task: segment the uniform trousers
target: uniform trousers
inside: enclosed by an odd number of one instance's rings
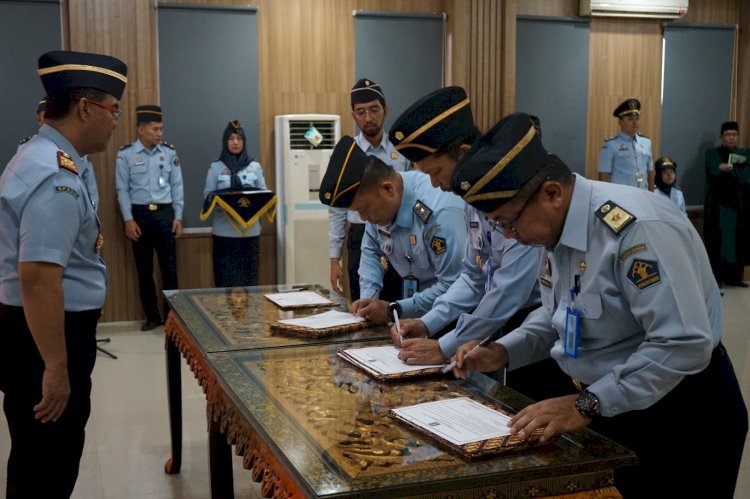
[[[748,427],[748,414],[731,361],[722,344],[713,350],[710,365],[700,373],[685,377],[673,390],[647,409],[631,411],[612,417],[596,417],[589,428],[634,451],[639,461],[637,466],[615,470],[615,485],[625,498],[697,498],[732,499]]]
[[[162,290],[177,289],[176,254],[176,244],[172,228],[174,218],[174,211],[171,204],[159,204],[156,210],[149,210],[149,205],[132,205],[133,220],[139,225],[141,232],[140,238],[132,243],[138,278],[140,299],[148,322],[163,323],[160,316],[153,273],[153,252],[156,251],[162,278]],[[169,311],[168,302],[164,299],[164,319]]]
[[[258,282],[259,236],[234,238],[213,235],[213,263],[215,286],[220,287],[256,286]]]
[[[44,364],[28,327],[22,307],[0,305],[0,388],[5,394],[3,406],[8,423],[11,440],[11,448],[7,469],[6,497],[15,499],[66,498],[71,495],[77,478],[85,437],[85,427],[90,414],[91,374],[96,360],[96,326],[101,314],[99,309],[80,312],[65,312],[65,334],[71,392],[65,411],[56,422],[42,423],[34,417],[33,407],[41,401]]]
[[[354,302],[360,298],[359,274],[359,266],[361,255],[361,246],[365,230],[365,224],[358,224],[350,223],[347,238],[347,247],[348,255],[347,268],[349,277],[351,301]],[[403,282],[401,276],[389,265],[383,276],[383,287],[380,293],[379,298],[390,303],[399,300],[403,298]]]

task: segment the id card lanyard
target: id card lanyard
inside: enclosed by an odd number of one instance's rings
[[[579,338],[580,334],[580,313],[575,304],[575,298],[580,292],[580,275],[574,275],[574,287],[570,289],[570,304],[566,310],[565,336],[564,340],[565,349],[564,351],[566,355],[573,358],[577,358]]]
[[[409,264],[409,274],[403,277],[402,299],[407,299],[412,297],[418,292],[419,282],[418,278],[412,274],[412,269],[413,261],[410,255],[406,254],[405,257]]]

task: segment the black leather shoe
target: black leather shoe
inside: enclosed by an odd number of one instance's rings
[[[151,320],[147,320],[142,324],[141,329],[141,331],[149,331],[154,329],[162,325],[158,322],[150,321]]]

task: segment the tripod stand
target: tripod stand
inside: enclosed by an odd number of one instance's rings
[[[113,359],[117,359],[117,356],[116,356],[107,350],[97,345],[100,343],[108,343],[111,341],[110,338],[102,338],[100,339],[96,339],[97,346],[96,349],[109,357]]]

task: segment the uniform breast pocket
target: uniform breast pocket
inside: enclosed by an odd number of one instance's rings
[[[471,228],[469,236],[470,240],[470,244],[473,249],[478,251],[482,249],[484,244],[481,229],[475,229]]]
[[[131,175],[136,176],[145,175],[147,172],[147,164],[143,163],[144,164],[132,164],[130,168]]]
[[[576,297],[575,302],[576,307],[580,312],[582,317],[588,319],[598,319],[601,317],[603,309],[600,295],[592,293],[581,293]]]
[[[231,182],[230,177],[230,175],[226,175],[222,174],[217,177],[217,189],[222,189],[230,187]]]
[[[252,171],[246,171],[240,174],[240,178],[244,187],[258,187],[258,177],[256,173]]]

